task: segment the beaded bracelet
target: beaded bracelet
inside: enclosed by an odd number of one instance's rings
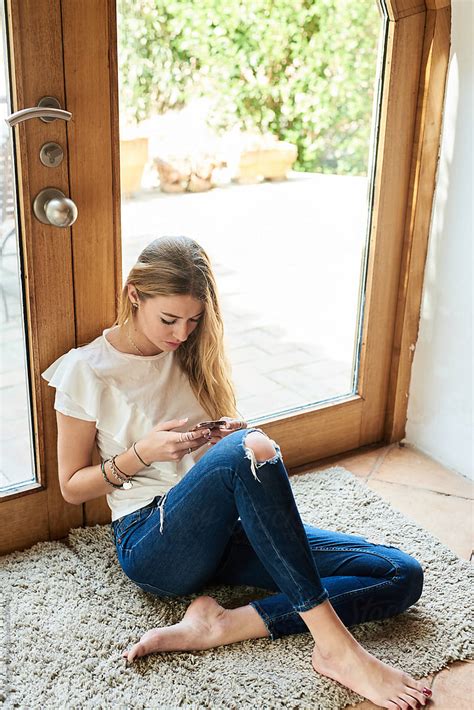
[[[132,475],[127,474],[120,469],[116,463],[115,460],[119,454],[116,455],[112,457],[114,464],[114,465],[118,472],[119,472],[124,475],[126,479],[129,479],[133,477]]]
[[[107,462],[108,463],[110,464],[111,472],[114,478],[122,483],[126,480],[125,478],[118,473],[113,459],[114,457],[107,459],[104,462],[104,466]]]
[[[122,489],[128,490],[132,488],[133,484],[131,481],[131,476],[127,476],[124,472],[118,473],[119,469],[115,462],[115,458],[119,455],[117,454],[107,461],[110,462],[112,474],[116,479],[122,482]],[[122,473],[123,475],[119,474]]]
[[[123,484],[121,485],[116,484],[109,480],[106,474],[105,468],[105,464],[106,462],[102,460],[100,466],[101,464],[101,469],[103,476],[104,480],[112,486],[116,488],[120,488],[121,489],[123,488]]]

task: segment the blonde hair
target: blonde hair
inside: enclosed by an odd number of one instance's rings
[[[204,410],[214,419],[224,416],[237,417],[235,392],[231,379],[231,368],[224,349],[224,331],[216,284],[208,255],[198,243],[185,236],[165,237],[155,239],[143,249],[127,278],[118,303],[118,314],[114,325],[122,326],[133,317],[131,301],[128,295],[128,284],[134,284],[140,301],[145,301],[156,296],[188,295],[202,302],[204,306],[204,312],[197,327],[181,345],[175,354],[182,368],[187,375],[194,393]]]

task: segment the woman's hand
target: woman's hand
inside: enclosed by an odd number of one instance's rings
[[[178,461],[182,459],[185,454],[190,453],[199,448],[209,441],[211,433],[210,429],[182,432],[174,432],[172,429],[181,427],[187,422],[188,418],[184,419],[175,419],[163,422],[154,427],[148,435],[136,442],[136,447],[141,458],[147,463],[151,463],[154,461]]]
[[[244,420],[231,418],[229,417],[224,416],[218,418],[225,421],[226,421],[226,425],[215,428],[212,429],[209,437],[205,437],[207,442],[208,440],[211,445],[214,445],[224,437],[233,432],[237,430],[247,428],[247,424]]]

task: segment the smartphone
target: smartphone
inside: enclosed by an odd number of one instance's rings
[[[190,431],[194,431],[198,429],[204,429],[208,428],[211,429],[226,425],[228,423],[224,420],[216,420],[212,421],[207,421],[201,422],[194,426]]]

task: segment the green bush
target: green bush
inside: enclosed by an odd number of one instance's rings
[[[192,98],[207,96],[212,104],[208,123],[219,132],[237,125],[242,129],[273,133],[280,139],[295,143],[299,149],[296,169],[303,171],[364,175],[367,171],[377,56],[377,44],[382,22],[374,0],[190,0],[119,0],[118,7],[120,81],[121,103],[129,119],[138,122],[151,115],[182,107]]]

